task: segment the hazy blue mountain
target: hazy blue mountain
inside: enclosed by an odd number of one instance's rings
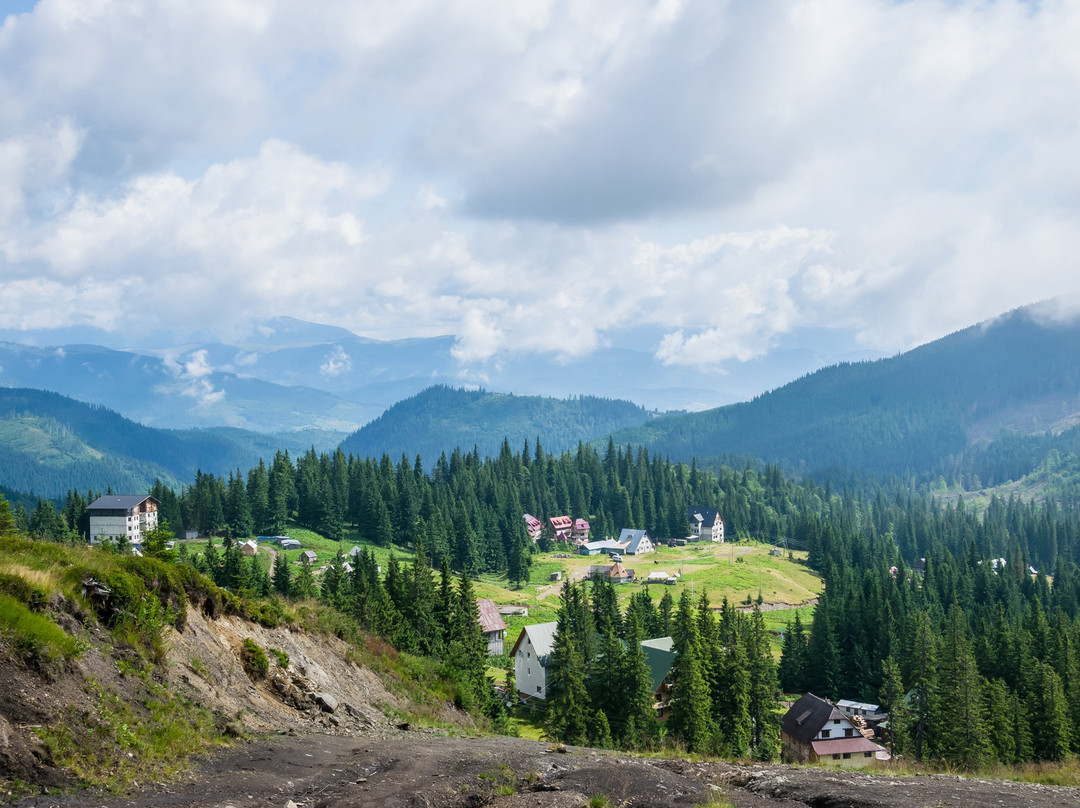
[[[382,406],[356,404],[322,390],[285,386],[211,368],[197,351],[188,351],[164,358],[87,345],[68,345],[51,349],[0,342],[0,384],[7,387],[22,387],[51,390],[89,403],[100,404],[147,425],[175,428],[229,426],[263,432],[282,432],[305,428],[346,434],[382,411]]]
[[[579,394],[630,400],[654,410],[697,410],[745,399],[843,357],[851,336],[838,331],[795,332],[781,339],[767,356],[730,366],[723,372],[662,363],[653,354],[664,332],[632,325],[611,334],[610,345],[578,358],[530,353],[503,353],[487,361],[463,363],[453,354],[458,340],[452,336],[380,341],[359,336],[343,328],[276,316],[253,324],[228,342],[197,333],[180,338],[160,333],[139,337],[80,327],[22,332],[0,330],[0,371],[0,385],[49,389],[107,407],[144,424],[177,427],[230,426],[267,432],[314,428],[349,433],[398,402],[431,386],[480,387],[558,398]],[[810,351],[805,343],[825,346]]]
[[[261,456],[270,460],[278,449],[289,449],[294,453],[308,448],[312,434],[267,435],[226,428],[183,430],[157,429],[137,424],[101,406],[89,405],[49,391],[0,388],[0,487],[51,497],[60,496],[70,489],[104,489],[110,485],[115,491],[145,492],[157,477],[175,486],[191,483],[197,469],[222,475],[238,468],[249,469]]]
[[[364,457],[379,457],[385,452],[395,460],[403,454],[410,459],[420,455],[429,467],[444,452],[449,456],[456,447],[469,452],[476,446],[481,456],[497,456],[505,437],[515,452],[520,452],[526,440],[534,449],[537,437],[545,450],[557,453],[626,425],[642,423],[650,416],[644,409],[630,402],[585,396],[567,399],[513,395],[435,386],[396,404],[379,417],[343,441],[341,447],[345,452]]]
[[[925,472],[959,466],[969,446],[1006,433],[1032,434],[1068,428],[1076,423],[1080,409],[1080,323],[1051,323],[1037,317],[1038,309],[1026,308],[964,330],[890,359],[832,365],[747,402],[696,413],[655,418],[644,426],[614,433],[617,443],[640,443],[655,451],[676,458],[715,458],[727,455],[753,456],[781,463],[794,470],[814,472],[831,468],[874,473]]]

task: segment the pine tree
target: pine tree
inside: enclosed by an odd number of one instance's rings
[[[779,690],[776,671],[762,614],[755,604],[746,635],[748,670],[750,683],[749,698],[749,714],[752,730],[752,744],[756,758],[769,761],[779,753],[779,729],[777,715],[779,704]]]
[[[627,650],[622,659],[623,668],[618,673],[618,693],[621,701],[624,720],[619,736],[620,743],[624,746],[641,749],[650,746],[657,734],[657,720],[653,707],[655,699],[652,677],[641,642],[642,634],[636,613],[627,610],[625,636]]]
[[[882,661],[883,674],[879,698],[881,705],[889,715],[890,736],[889,734],[890,753],[894,756],[907,752],[908,744],[907,728],[910,722],[910,712],[905,701],[905,695],[899,666],[892,656]]]
[[[297,575],[291,583],[291,593],[294,598],[302,600],[313,598],[318,596],[318,588],[310,564],[301,564]]]
[[[288,598],[292,595],[292,578],[290,566],[284,550],[276,550],[273,566],[273,589],[283,597]]]
[[[448,651],[448,658],[451,669],[455,671],[459,682],[466,689],[468,702],[483,708],[489,707],[491,695],[489,683],[485,676],[487,664],[487,645],[478,620],[479,614],[468,573],[465,569],[458,581],[451,625],[451,639]]]
[[[1036,671],[1035,690],[1031,697],[1032,711],[1032,740],[1036,758],[1042,760],[1063,760],[1069,752],[1070,742],[1070,731],[1068,711],[1060,678],[1050,665],[1036,661]]]
[[[738,626],[738,614],[725,596],[722,605],[720,622],[718,628],[718,640],[711,649],[713,657],[713,678],[710,684],[712,715],[716,725],[717,747],[727,757],[741,757],[748,754],[752,740],[752,721],[750,712],[751,686],[748,659]]]
[[[712,735],[711,722],[709,716],[710,697],[709,690],[702,671],[700,638],[691,605],[689,592],[684,590],[680,598],[675,624],[674,647],[676,654],[673,670],[673,687],[671,715],[668,722],[672,732],[682,739],[689,751],[702,751],[708,748]]]
[[[917,760],[927,760],[936,752],[935,741],[940,725],[936,638],[930,626],[928,614],[918,613],[915,618],[912,648],[909,657],[913,698],[912,702],[911,721],[908,732],[912,740],[912,750]]]
[[[584,673],[584,660],[571,624],[574,608],[572,593],[573,585],[567,581],[562,588],[562,597],[548,672],[547,699],[549,705],[547,727],[547,733],[551,738],[567,743],[580,745],[585,742],[587,734],[588,697]]]
[[[977,768],[986,762],[991,752],[984,712],[984,681],[978,672],[967,634],[967,622],[958,604],[955,600],[950,609],[942,656],[940,687],[942,702],[951,706],[948,718],[939,725],[938,751],[948,760],[972,769]]]
[[[1002,763],[1009,764],[1016,762],[1016,738],[1013,732],[1011,714],[1011,695],[1002,680],[994,679],[986,682],[984,689],[984,707],[987,718],[987,732],[992,745],[994,757]]]
[[[788,623],[783,639],[782,654],[778,672],[780,685],[784,692],[793,694],[805,692],[805,670],[807,662],[807,638],[797,609],[793,622]]]

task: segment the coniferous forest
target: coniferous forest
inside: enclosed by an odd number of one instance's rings
[[[644,527],[657,539],[685,535],[687,504],[715,503],[724,513],[730,536],[787,542],[808,551],[807,562],[826,584],[809,626],[796,619],[786,630],[779,665],[774,667],[759,615],[738,613],[727,603],[710,605],[707,593],[654,607],[647,597],[634,598],[623,615],[603,585],[565,587],[552,663],[551,737],[606,746],[648,747],[664,736],[690,749],[734,755],[776,756],[779,692],[876,701],[890,709],[893,751],[915,758],[974,768],[997,761],[1059,760],[1080,750],[1080,520],[1074,498],[1040,502],[995,498],[979,513],[960,499],[947,504],[909,487],[844,489],[786,478],[775,465],[704,470],[610,442],[603,452],[585,444],[556,456],[528,442],[517,452],[505,441],[495,458],[456,451],[425,468],[421,459],[375,459],[309,451],[293,460],[287,452],[223,478],[201,472],[179,493],[159,482],[151,489],[169,525],[225,538],[223,549],[211,546],[196,562],[222,586],[296,598],[320,596],[402,649],[422,654],[459,654],[466,701],[498,706],[483,684],[482,655],[449,616],[467,611],[469,574],[504,573],[513,585],[528,581],[534,545],[525,532],[522,513],[587,515],[595,536],[612,535],[623,527]],[[283,564],[273,580],[240,557],[234,537],[283,533],[294,522],[338,539],[350,525],[375,546],[411,548],[413,564],[391,562],[380,576],[371,552],[362,553],[349,573],[340,556],[318,582],[305,566],[295,573]],[[648,716],[637,638],[674,637],[671,717],[661,728]],[[15,506],[15,525],[34,536],[76,536],[95,492],[71,492],[60,510],[44,500],[31,510]]]

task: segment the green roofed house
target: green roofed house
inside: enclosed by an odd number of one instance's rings
[[[652,679],[652,685],[655,698],[654,708],[658,720],[665,721],[670,713],[670,685],[667,680],[676,656],[673,646],[673,638],[669,636],[641,642]]]

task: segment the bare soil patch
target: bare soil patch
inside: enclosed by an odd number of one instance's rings
[[[92,804],[110,808],[161,808],[271,806],[283,808],[291,801],[302,808],[342,808],[354,806],[426,806],[438,808],[545,806],[581,806],[603,794],[612,806],[698,806],[720,796],[735,806],[769,808],[885,808],[1008,806],[1062,807],[1080,805],[1080,789],[944,776],[900,777],[777,765],[755,766],[640,758],[585,749],[560,750],[547,744],[516,739],[447,737],[431,730],[408,732],[377,728],[354,737],[316,734],[272,737],[217,754],[183,782],[149,785],[127,799],[41,796],[17,803],[35,807]]]

